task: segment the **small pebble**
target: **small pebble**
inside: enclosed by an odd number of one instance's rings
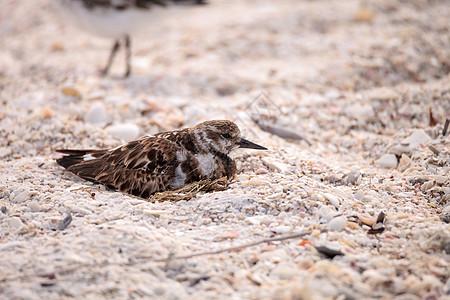
[[[328,200],[337,208],[340,206],[340,202],[339,198],[329,193],[324,193],[323,196]]]
[[[400,142],[404,145],[408,145],[413,149],[417,148],[418,146],[427,144],[431,139],[429,135],[425,133],[424,129],[419,129],[415,131],[409,136]]]
[[[280,234],[284,234],[288,233],[292,230],[290,226],[287,226],[281,225],[276,227],[272,230],[276,233]]]
[[[264,164],[265,165],[270,168],[281,173],[285,173],[289,171],[290,167],[288,164],[281,162],[270,157],[264,157],[260,159]]]
[[[154,291],[154,293],[158,296],[163,296],[166,292],[167,291],[166,287],[162,285],[159,285],[155,287],[153,291]]]
[[[60,91],[60,100],[63,102],[67,102],[78,101],[82,99],[83,98],[81,93],[80,92],[76,87],[70,86],[64,86],[66,87],[62,87]]]
[[[342,256],[345,254],[341,252],[341,251],[329,248],[325,246],[318,246],[314,247],[317,251],[327,257],[327,258],[332,259],[337,256]]]
[[[333,219],[339,215],[341,214],[335,211],[333,212],[331,212],[325,215],[324,215],[323,219],[327,222],[329,222]]]
[[[373,226],[375,224],[376,220],[376,218],[366,215],[362,215],[360,214],[357,216],[360,222],[368,226]]]
[[[38,202],[34,201],[32,201],[28,204],[28,209],[29,207],[30,211],[34,212],[38,212],[42,209]]]
[[[152,215],[159,216],[165,214],[170,214],[170,211],[160,210],[147,209],[143,209],[142,213],[148,215]]]
[[[243,186],[244,187],[249,185],[253,185],[256,186],[268,184],[268,182],[255,178],[253,178],[248,181],[247,181],[242,184]]]
[[[450,204],[448,204],[443,208],[442,213],[442,214],[447,215],[445,214],[450,214]]]
[[[260,225],[266,217],[264,216],[250,216],[252,217],[247,217],[246,219],[249,224],[256,225]]]
[[[12,149],[10,148],[4,147],[0,147],[0,158],[3,158],[10,155],[12,153]]]
[[[321,231],[317,229],[316,229],[311,232],[311,236],[315,238],[319,238]]]
[[[355,199],[360,200],[362,200],[365,195],[363,191],[359,190],[354,194]]]
[[[373,230],[377,231],[385,227],[384,226],[382,223],[377,223],[373,225],[372,228]]]
[[[393,154],[400,155],[398,156],[404,155],[407,157],[409,157],[404,154],[411,154],[412,150],[413,150],[411,146],[409,144],[403,145],[405,144],[399,144],[401,145],[397,145],[391,148],[389,152]]]
[[[437,184],[444,184],[448,179],[448,177],[446,176],[440,175],[438,175],[434,177],[434,181],[435,180]]]
[[[371,22],[376,16],[375,12],[367,8],[360,8],[357,12],[354,17],[354,20],[358,22],[367,23]]]
[[[22,203],[27,199],[30,194],[30,189],[27,187],[23,188],[23,191],[19,192],[12,200],[12,202],[17,203]]]
[[[435,185],[435,182],[431,180],[426,182],[421,185],[420,190],[423,192],[425,192],[430,189]]]
[[[395,155],[393,154],[386,154],[384,155],[374,162],[377,167],[386,168],[395,168],[397,165],[397,159]]]
[[[399,171],[403,172],[404,171],[408,168],[411,163],[411,159],[406,155],[405,154],[401,154],[401,157],[399,163]]]
[[[271,275],[272,276],[281,280],[290,280],[295,276],[296,272],[296,267],[295,269],[292,265],[286,264],[281,264],[279,265],[278,265],[272,270]]]
[[[258,168],[255,172],[255,174],[260,175],[267,174],[269,171],[265,168]]]
[[[96,102],[98,103],[93,104],[86,114],[84,120],[89,123],[99,126],[105,126],[108,121],[108,116],[107,111],[105,105],[100,102]]]
[[[351,171],[350,173],[345,176],[343,180],[344,184],[349,185],[356,185],[361,174],[359,171]]]
[[[448,215],[444,215],[440,216],[440,219],[444,222],[448,224],[449,222],[450,224],[450,214],[446,214]]]
[[[8,219],[7,222],[10,227],[14,229],[19,229],[25,226],[19,217],[12,217]]]
[[[133,124],[116,124],[118,125],[113,125],[106,128],[106,131],[114,137],[121,140],[125,142],[128,142],[134,140],[139,136],[140,132],[140,131],[139,127]]]
[[[362,273],[362,277],[365,282],[374,288],[376,288],[383,284],[385,282],[389,280],[389,278],[385,275],[381,273],[376,270],[370,269],[368,269]]]
[[[357,119],[361,121],[364,121],[373,118],[374,114],[373,107],[369,103],[365,104],[363,104],[357,103],[346,107],[345,112],[347,115]]]
[[[347,219],[346,217],[342,216],[334,218],[328,223],[328,227],[333,231],[341,231],[346,227]]]

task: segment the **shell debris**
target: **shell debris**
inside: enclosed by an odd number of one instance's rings
[[[155,23],[133,39],[135,72],[128,78],[100,77],[94,70],[103,66],[109,43],[72,28],[58,15],[53,0],[30,1],[3,1],[0,16],[0,94],[0,261],[1,299],[115,298],[194,299],[226,298],[237,299],[445,299],[449,292],[450,152],[449,128],[450,96],[450,44],[449,33],[450,8],[447,1],[409,0],[326,1],[218,0],[197,8],[180,8],[178,17]],[[186,127],[211,119],[229,119],[238,123],[244,137],[270,149],[266,151],[235,151],[239,174],[228,181],[200,182],[146,199],[133,197],[78,179],[54,163],[54,149],[74,147],[81,149],[111,149],[137,136]],[[304,232],[311,233],[284,241],[276,238]]]

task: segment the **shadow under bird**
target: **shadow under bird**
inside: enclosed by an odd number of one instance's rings
[[[124,76],[127,77],[131,74],[131,35],[146,28],[152,24],[157,24],[158,20],[163,18],[178,7],[202,5],[207,4],[205,0],[57,0],[57,3],[65,18],[70,20],[81,28],[87,31],[103,37],[115,39],[109,58],[105,67],[101,72],[102,75],[107,75],[113,62],[114,58],[122,43],[124,44],[126,55],[126,70]]]
[[[236,173],[236,163],[230,156],[231,152],[239,148],[248,148],[262,150],[268,149],[242,138],[238,126],[233,122],[226,120],[213,120],[201,123],[196,126],[175,131],[162,132],[151,136],[145,136],[110,150],[78,150],[62,149],[56,151],[65,155],[61,158],[57,159],[57,163],[82,178],[97,183],[103,184],[109,188],[145,198],[157,192],[176,189],[188,183],[208,179],[214,180],[224,177],[232,178]]]

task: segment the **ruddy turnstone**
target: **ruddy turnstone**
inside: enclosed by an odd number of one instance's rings
[[[106,67],[101,71],[102,75],[106,75],[109,71],[115,56],[121,45],[123,40],[126,52],[126,68],[125,77],[129,76],[131,72],[131,40],[130,35],[148,26],[150,22],[154,22],[160,17],[167,13],[167,11],[173,7],[183,5],[199,5],[206,4],[206,0],[58,0],[59,6],[66,16],[83,29],[98,35],[109,38],[115,39]]]
[[[188,183],[205,179],[213,180],[226,176],[230,178],[236,174],[236,165],[229,153],[238,148],[247,148],[265,150],[268,149],[242,138],[239,128],[235,123],[225,120],[215,120],[204,122],[192,127],[179,130],[159,133],[152,136],[145,136],[110,150],[55,150],[66,155],[61,158],[57,159],[57,163],[82,178],[91,181],[102,184],[110,188],[145,198],[156,192],[176,189]]]

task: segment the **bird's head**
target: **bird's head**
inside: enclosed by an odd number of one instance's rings
[[[206,152],[216,151],[221,153],[228,154],[238,148],[248,148],[262,150],[266,150],[268,149],[242,138],[238,126],[233,122],[226,120],[214,120],[201,123],[193,127],[194,134],[198,141],[201,149]]]

